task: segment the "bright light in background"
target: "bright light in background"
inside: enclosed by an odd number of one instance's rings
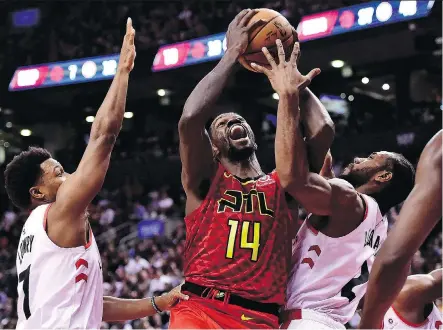
[[[93,116],[88,116],[87,115],[86,120],[88,123],[92,123],[94,121],[95,117]]]
[[[125,112],[124,114],[124,118],[130,119],[131,118],[134,116],[133,112]]]
[[[166,91],[164,89],[161,89],[157,90],[157,92],[158,96],[162,97],[166,95]]]
[[[331,62],[331,66],[335,68],[342,68],[344,65],[344,61],[340,60],[334,60]]]
[[[367,77],[363,77],[361,81],[363,84],[368,84],[369,82],[369,78]]]
[[[390,89],[390,85],[386,83],[382,85],[382,89],[386,91]]]
[[[353,95],[349,95],[348,98],[348,99],[351,103],[354,99],[354,96]]]
[[[26,137],[31,135],[32,133],[32,131],[28,129],[22,129],[20,132],[21,135]]]
[[[6,148],[10,146],[11,145],[7,142],[4,142],[4,147]]]
[[[344,99],[346,98],[346,94],[345,93],[341,93],[340,96],[343,100]]]
[[[12,127],[12,123],[10,122],[8,122],[4,125],[8,128],[11,128]]]
[[[273,99],[275,100],[279,100],[279,95],[277,93],[273,93],[272,96]]]

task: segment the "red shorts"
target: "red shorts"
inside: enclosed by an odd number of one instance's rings
[[[213,299],[202,298],[195,295],[189,294],[190,298],[188,301],[180,301],[178,305],[171,309],[169,329],[220,329],[225,328],[232,329],[275,329],[279,328],[278,317],[272,314],[254,311]]]

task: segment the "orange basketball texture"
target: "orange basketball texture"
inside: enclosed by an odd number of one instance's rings
[[[250,71],[255,71],[250,64],[252,62],[270,68],[269,64],[261,49],[266,46],[278,63],[277,55],[276,40],[279,39],[281,40],[285,50],[286,57],[289,58],[295,41],[291,25],[286,18],[279,13],[270,9],[262,8],[248,21],[248,27],[261,19],[267,22],[251,31],[249,35],[249,43],[247,48],[243,55],[238,59],[240,64]]]

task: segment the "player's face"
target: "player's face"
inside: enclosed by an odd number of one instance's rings
[[[351,183],[355,187],[360,186],[370,181],[374,176],[376,174],[381,171],[387,167],[387,161],[390,156],[390,152],[381,151],[379,152],[375,152],[365,158],[360,158],[356,157],[353,162],[347,165],[340,176],[340,178],[344,179]]]
[[[241,161],[249,158],[254,153],[257,148],[254,135],[251,128],[245,120],[245,119],[238,115],[233,113],[229,113],[218,116],[212,124],[211,133],[211,139],[215,153],[219,157],[225,157],[232,161]]]
[[[51,158],[41,164],[40,166],[42,173],[38,184],[30,189],[32,197],[42,202],[50,203],[55,201],[57,192],[61,185],[69,176],[64,170],[60,163],[55,160]]]

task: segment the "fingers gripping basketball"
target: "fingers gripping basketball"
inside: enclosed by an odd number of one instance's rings
[[[261,20],[265,21],[265,24],[261,24],[249,31],[249,43],[243,55],[239,58],[239,62],[247,69],[251,71],[255,71],[251,66],[251,61],[265,67],[270,68],[269,64],[262,51],[262,47],[267,47],[272,56],[276,58],[277,55],[276,40],[280,39],[285,50],[285,54],[289,57],[292,51],[292,48],[297,38],[293,28],[284,16],[274,10],[262,8],[263,9],[258,9],[257,13],[249,20],[247,26],[250,26]]]

